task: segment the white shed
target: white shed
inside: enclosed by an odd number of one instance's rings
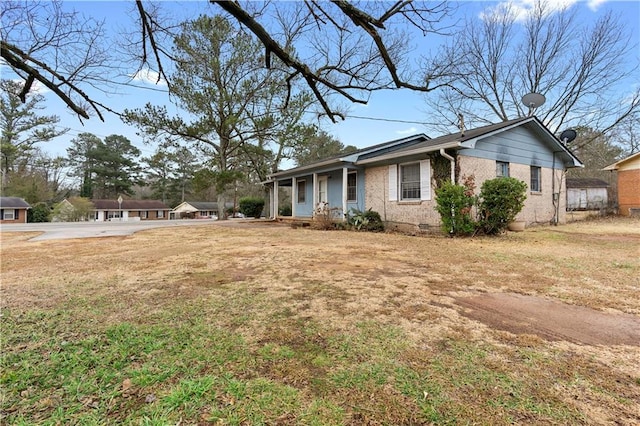
[[[567,196],[567,210],[600,210],[608,206],[608,192],[609,184],[601,179],[589,178],[566,178]]]

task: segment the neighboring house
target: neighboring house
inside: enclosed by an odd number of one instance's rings
[[[92,217],[95,221],[121,221],[152,220],[168,220],[171,209],[159,200],[132,200],[128,199],[119,204],[118,200],[91,200],[94,206]]]
[[[31,207],[24,199],[17,197],[0,197],[0,223],[6,224],[13,223],[27,223],[27,212]]]
[[[317,208],[325,205],[340,210],[340,217],[352,209],[377,211],[388,224],[407,224],[421,228],[440,225],[440,218],[435,209],[435,189],[439,183],[449,179],[460,183],[465,176],[474,175],[478,193],[483,181],[501,176],[510,176],[526,182],[529,188],[524,208],[517,218],[528,223],[565,223],[565,207],[566,203],[564,173],[568,167],[582,167],[581,162],[535,117],[527,117],[431,139],[422,134],[384,143],[341,156],[272,174],[265,184],[269,187],[271,216],[278,218],[278,192],[290,187],[292,204],[292,217],[297,218],[311,218]]]
[[[73,216],[76,209],[71,202],[65,199],[60,202],[57,214],[54,214],[51,218],[51,222],[64,222],[69,221],[69,218]]]
[[[608,194],[609,184],[601,179],[591,178],[566,178],[567,196],[567,210],[600,210],[608,207]]]
[[[171,219],[187,219],[202,218],[200,219],[212,218],[216,219],[220,216],[217,202],[184,201],[171,211]],[[225,203],[226,209],[231,209],[234,207],[233,203]]]
[[[619,214],[626,216],[640,216],[640,151],[627,157],[611,165],[604,168],[603,170],[617,171],[617,190]]]

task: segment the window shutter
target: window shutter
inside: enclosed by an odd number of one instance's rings
[[[17,220],[19,219],[19,211],[20,211],[19,209],[15,209],[14,212],[14,219]]]
[[[389,166],[388,174],[389,192],[389,201],[398,201],[398,188],[397,179],[398,175],[397,170],[397,165],[394,164]]]
[[[421,187],[420,190],[421,200],[431,200],[431,183],[430,160],[428,159],[420,162],[420,183]]]

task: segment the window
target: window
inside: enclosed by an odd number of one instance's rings
[[[401,200],[411,200],[415,199],[419,200],[421,198],[420,187],[420,163],[413,163],[400,166],[400,186]]]
[[[15,220],[14,211],[15,210],[3,210],[3,219],[6,220]]]
[[[298,180],[297,183],[297,190],[296,188],[297,194],[297,203],[301,204],[306,203],[306,180]]]
[[[416,163],[410,163],[398,165],[394,164],[389,165],[388,178],[389,201],[416,201],[431,200],[431,174],[430,159],[426,159]]]
[[[497,161],[496,164],[496,176],[499,177],[509,177],[509,164],[510,163],[506,162]]]
[[[157,218],[163,218],[164,216],[164,211],[162,210],[158,210],[157,213]]]
[[[530,191],[533,192],[541,192],[541,168],[536,166],[531,166],[530,169]]]
[[[143,219],[147,219],[148,217],[148,211],[140,211],[139,214],[140,218]]]
[[[353,171],[348,173],[347,178],[347,201],[352,202],[357,202],[357,172]]]

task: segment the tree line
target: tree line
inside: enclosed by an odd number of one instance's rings
[[[146,156],[125,136],[114,134],[101,138],[91,133],[81,133],[71,139],[65,156],[51,156],[41,146],[57,137],[65,137],[65,129],[57,130],[58,116],[38,114],[43,109],[44,97],[39,94],[29,94],[27,103],[22,104],[19,99],[20,84],[10,80],[0,80],[0,124],[2,135],[0,150],[2,165],[2,196],[19,196],[33,205],[42,204],[50,207],[66,198],[77,197],[93,199],[116,199],[119,195],[143,199],[158,199],[173,207],[185,200],[212,201],[217,199],[218,192],[224,191],[227,198],[248,195],[263,195],[261,183],[266,177],[265,173],[276,168],[273,152],[255,145],[237,146],[238,153],[227,158],[228,170],[221,173],[214,162],[216,155],[206,145],[190,144],[188,138],[168,137],[158,144],[151,155]],[[303,165],[334,155],[355,150],[352,146],[346,147],[328,133],[311,125],[298,127],[303,134],[295,145],[291,143],[289,149],[280,153],[280,158],[290,160],[296,165]]]

